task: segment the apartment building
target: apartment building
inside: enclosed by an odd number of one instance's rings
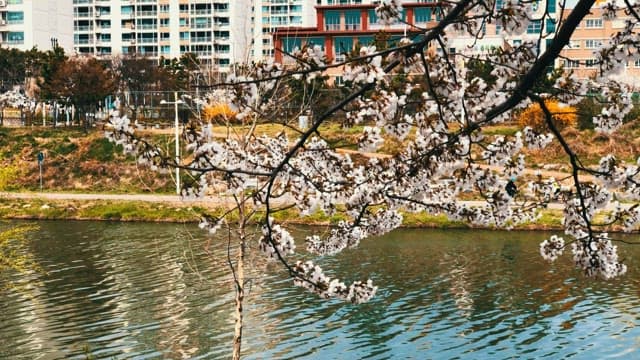
[[[72,0],[0,0],[0,46],[28,50],[35,47],[41,50],[51,49],[54,44],[63,48],[68,52],[73,51],[73,24],[71,11],[72,7]]]
[[[331,61],[339,62],[344,60],[345,56],[360,45],[369,45],[384,42],[391,46],[401,38],[431,25],[440,18],[437,10],[438,2],[421,0],[407,1],[403,3],[402,21],[388,25],[379,25],[375,9],[376,5],[374,1],[351,1],[330,0],[316,6],[316,27],[294,27],[278,29],[274,32],[275,60],[286,64],[293,60],[288,54],[305,46],[318,45],[322,47],[327,57]]]
[[[536,44],[540,53],[546,51],[547,46],[553,38],[555,33],[558,21],[557,0],[542,0],[529,2],[531,20],[525,29],[521,33],[505,32],[505,25],[499,22],[495,22],[482,25],[478,36],[472,36],[466,32],[448,33],[448,51],[450,55],[461,54],[468,56],[486,53],[496,48],[505,47],[515,47],[520,46],[523,42],[528,42]],[[504,0],[496,0],[495,5],[497,9],[502,9],[505,2]],[[460,57],[458,62],[463,62],[462,56]],[[459,63],[458,66],[464,66]]]
[[[321,1],[309,0],[255,0],[253,10],[253,39],[252,56],[255,61],[261,60],[272,59],[275,53],[273,41],[273,33],[278,29],[289,27],[312,27],[316,26],[316,16],[315,5],[323,3]]]
[[[586,78],[595,76],[598,70],[598,65],[594,52],[598,50],[602,45],[606,45],[613,36],[624,28],[626,20],[633,20],[630,15],[621,10],[615,19],[604,19],[602,9],[594,8],[589,15],[587,15],[576,29],[570,41],[569,45],[562,50],[561,55],[561,59],[557,60],[556,66],[562,66],[567,71],[571,71],[581,78]],[[619,74],[612,76],[618,80],[639,87],[640,85],[640,59],[625,62],[623,69]]]
[[[108,56],[122,54],[129,55],[133,54],[155,58],[176,58],[187,52],[196,54],[203,63],[211,65],[221,72],[229,71],[231,64],[250,61],[252,19],[250,15],[252,0],[73,0],[74,47],[79,54],[93,54],[97,56]]]

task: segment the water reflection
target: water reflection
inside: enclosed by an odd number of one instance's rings
[[[367,240],[361,248],[319,261],[336,276],[348,280],[371,277],[380,285],[379,295],[371,303],[358,306],[320,300],[298,288],[275,266],[252,258],[251,287],[248,296],[244,350],[248,359],[277,358],[287,359],[310,358],[514,358],[564,357],[589,358],[639,356],[640,322],[638,263],[640,248],[625,247],[621,250],[628,260],[629,274],[619,280],[604,282],[586,279],[572,269],[569,258],[548,267],[538,256],[538,241],[547,234],[514,232],[407,230],[382,238]],[[46,272],[13,274],[12,281],[25,285],[28,291],[6,290],[0,293],[0,359],[84,359],[88,353],[97,358],[192,358],[211,359],[228,357],[233,329],[233,294],[226,266],[226,240],[208,239],[195,227],[176,225],[102,223],[42,222],[28,250]]]

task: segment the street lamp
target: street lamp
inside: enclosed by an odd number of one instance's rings
[[[177,195],[180,195],[180,187],[179,164],[179,150],[180,152],[179,143],[179,124],[178,109],[178,105],[184,103],[182,100],[178,99],[178,92],[174,92],[174,102],[169,102],[165,100],[161,100],[160,104],[174,105],[175,119],[175,140],[176,146],[175,150],[176,174],[176,191]]]

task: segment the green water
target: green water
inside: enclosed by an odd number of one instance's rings
[[[590,359],[607,357],[640,358],[640,328],[639,273],[640,246],[619,246],[630,273],[618,280],[606,282],[585,278],[574,269],[568,256],[549,266],[538,255],[539,241],[549,234],[529,232],[402,230],[381,238],[366,240],[359,248],[320,261],[328,272],[346,280],[372,278],[380,288],[377,297],[370,303],[357,306],[319,299],[294,286],[277,265],[253,258],[243,348],[246,359],[450,359],[563,358]],[[34,259],[40,270],[9,274],[0,291],[0,359],[111,359],[186,358],[217,359],[229,357],[233,326],[233,294],[226,264],[226,240],[211,239],[193,225],[101,223],[91,222],[38,222],[40,229],[29,235],[29,241],[21,251]]]

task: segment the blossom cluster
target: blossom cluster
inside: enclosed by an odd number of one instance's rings
[[[608,235],[595,230],[594,218],[617,196],[640,199],[639,164],[627,164],[611,155],[602,158],[598,166],[585,167],[571,151],[566,154],[572,161],[572,176],[560,180],[540,174],[530,182],[523,175],[525,171],[525,149],[540,150],[564,136],[558,132],[539,133],[528,127],[510,135],[491,135],[483,128],[512,119],[513,112],[543,98],[575,105],[588,93],[598,92],[605,106],[595,121],[598,131],[614,132],[631,109],[630,89],[604,76],[614,68],[603,65],[596,81],[581,79],[570,73],[559,76],[544,92],[525,80],[532,69],[546,68],[535,40],[471,56],[473,60],[491,69],[482,75],[460,67],[447,54],[447,37],[441,28],[433,27],[397,51],[379,52],[377,48],[364,43],[358,56],[346,59],[345,64],[328,65],[320,47],[307,45],[293,54],[298,60],[289,69],[269,61],[240,69],[207,96],[228,104],[237,114],[235,120],[249,126],[230,128],[225,136],[216,138],[209,127],[199,124],[184,129],[188,153],[181,164],[195,180],[183,194],[205,197],[209,188],[223,187],[229,197],[250,199],[237,206],[253,206],[256,212],[266,211],[258,247],[267,257],[288,263],[289,259],[297,259],[294,234],[271,218],[278,205],[295,207],[303,217],[315,214],[340,215],[344,220],[325,231],[315,231],[305,238],[306,248],[314,255],[330,255],[360,245],[365,238],[384,234],[402,225],[402,212],[424,212],[484,226],[510,227],[536,219],[551,202],[563,204],[565,239],[554,235],[540,244],[540,253],[545,259],[555,260],[570,243],[576,265],[587,274],[610,278],[626,271]],[[286,77],[314,79],[330,66],[343,68],[349,94],[350,104],[339,103],[326,113],[316,108],[310,129],[299,129],[283,112],[282,105],[298,88],[287,88]],[[463,8],[459,17],[450,21],[452,28],[475,33],[484,21],[500,21],[508,34],[518,34],[544,10],[532,11],[530,3],[508,0],[500,10],[463,1],[438,8],[446,16],[448,11]],[[327,298],[339,298],[357,303],[368,300],[377,291],[370,280],[349,285],[328,277],[319,265],[301,260],[287,269],[294,273],[294,283]],[[160,169],[178,165],[166,151],[139,138],[128,118],[114,118],[108,136],[138,157],[140,163]],[[335,113],[343,110],[346,115],[345,125],[361,125],[350,129],[347,143],[333,141],[320,125],[331,120],[342,121]],[[637,50],[627,51],[634,36],[622,33],[601,56],[604,65],[610,56],[638,58]],[[610,217],[630,230],[640,225],[638,207],[617,207]],[[375,9],[380,20],[386,23],[397,21],[402,11],[400,1],[386,0]],[[275,134],[257,134],[256,123],[267,119],[289,129]],[[420,61],[398,60],[399,53],[422,46],[423,52],[418,54]],[[222,219],[207,219],[200,226],[214,233]],[[386,153],[377,153],[388,138],[397,147]],[[294,113],[305,113],[312,108],[304,103]],[[469,192],[478,198],[480,202],[467,202]],[[296,86],[311,86],[310,82],[296,81]],[[588,183],[584,174],[596,176]],[[357,145],[360,153],[350,154]],[[335,149],[344,144],[350,149]]]
[[[357,281],[348,286],[337,279],[332,279],[324,274],[322,269],[311,261],[302,262],[298,261],[293,268],[294,272],[297,274],[294,278],[294,284],[305,288],[313,292],[326,299],[333,298],[337,298],[357,304],[369,301],[375,294],[378,286],[374,286],[371,280],[364,282]]]

